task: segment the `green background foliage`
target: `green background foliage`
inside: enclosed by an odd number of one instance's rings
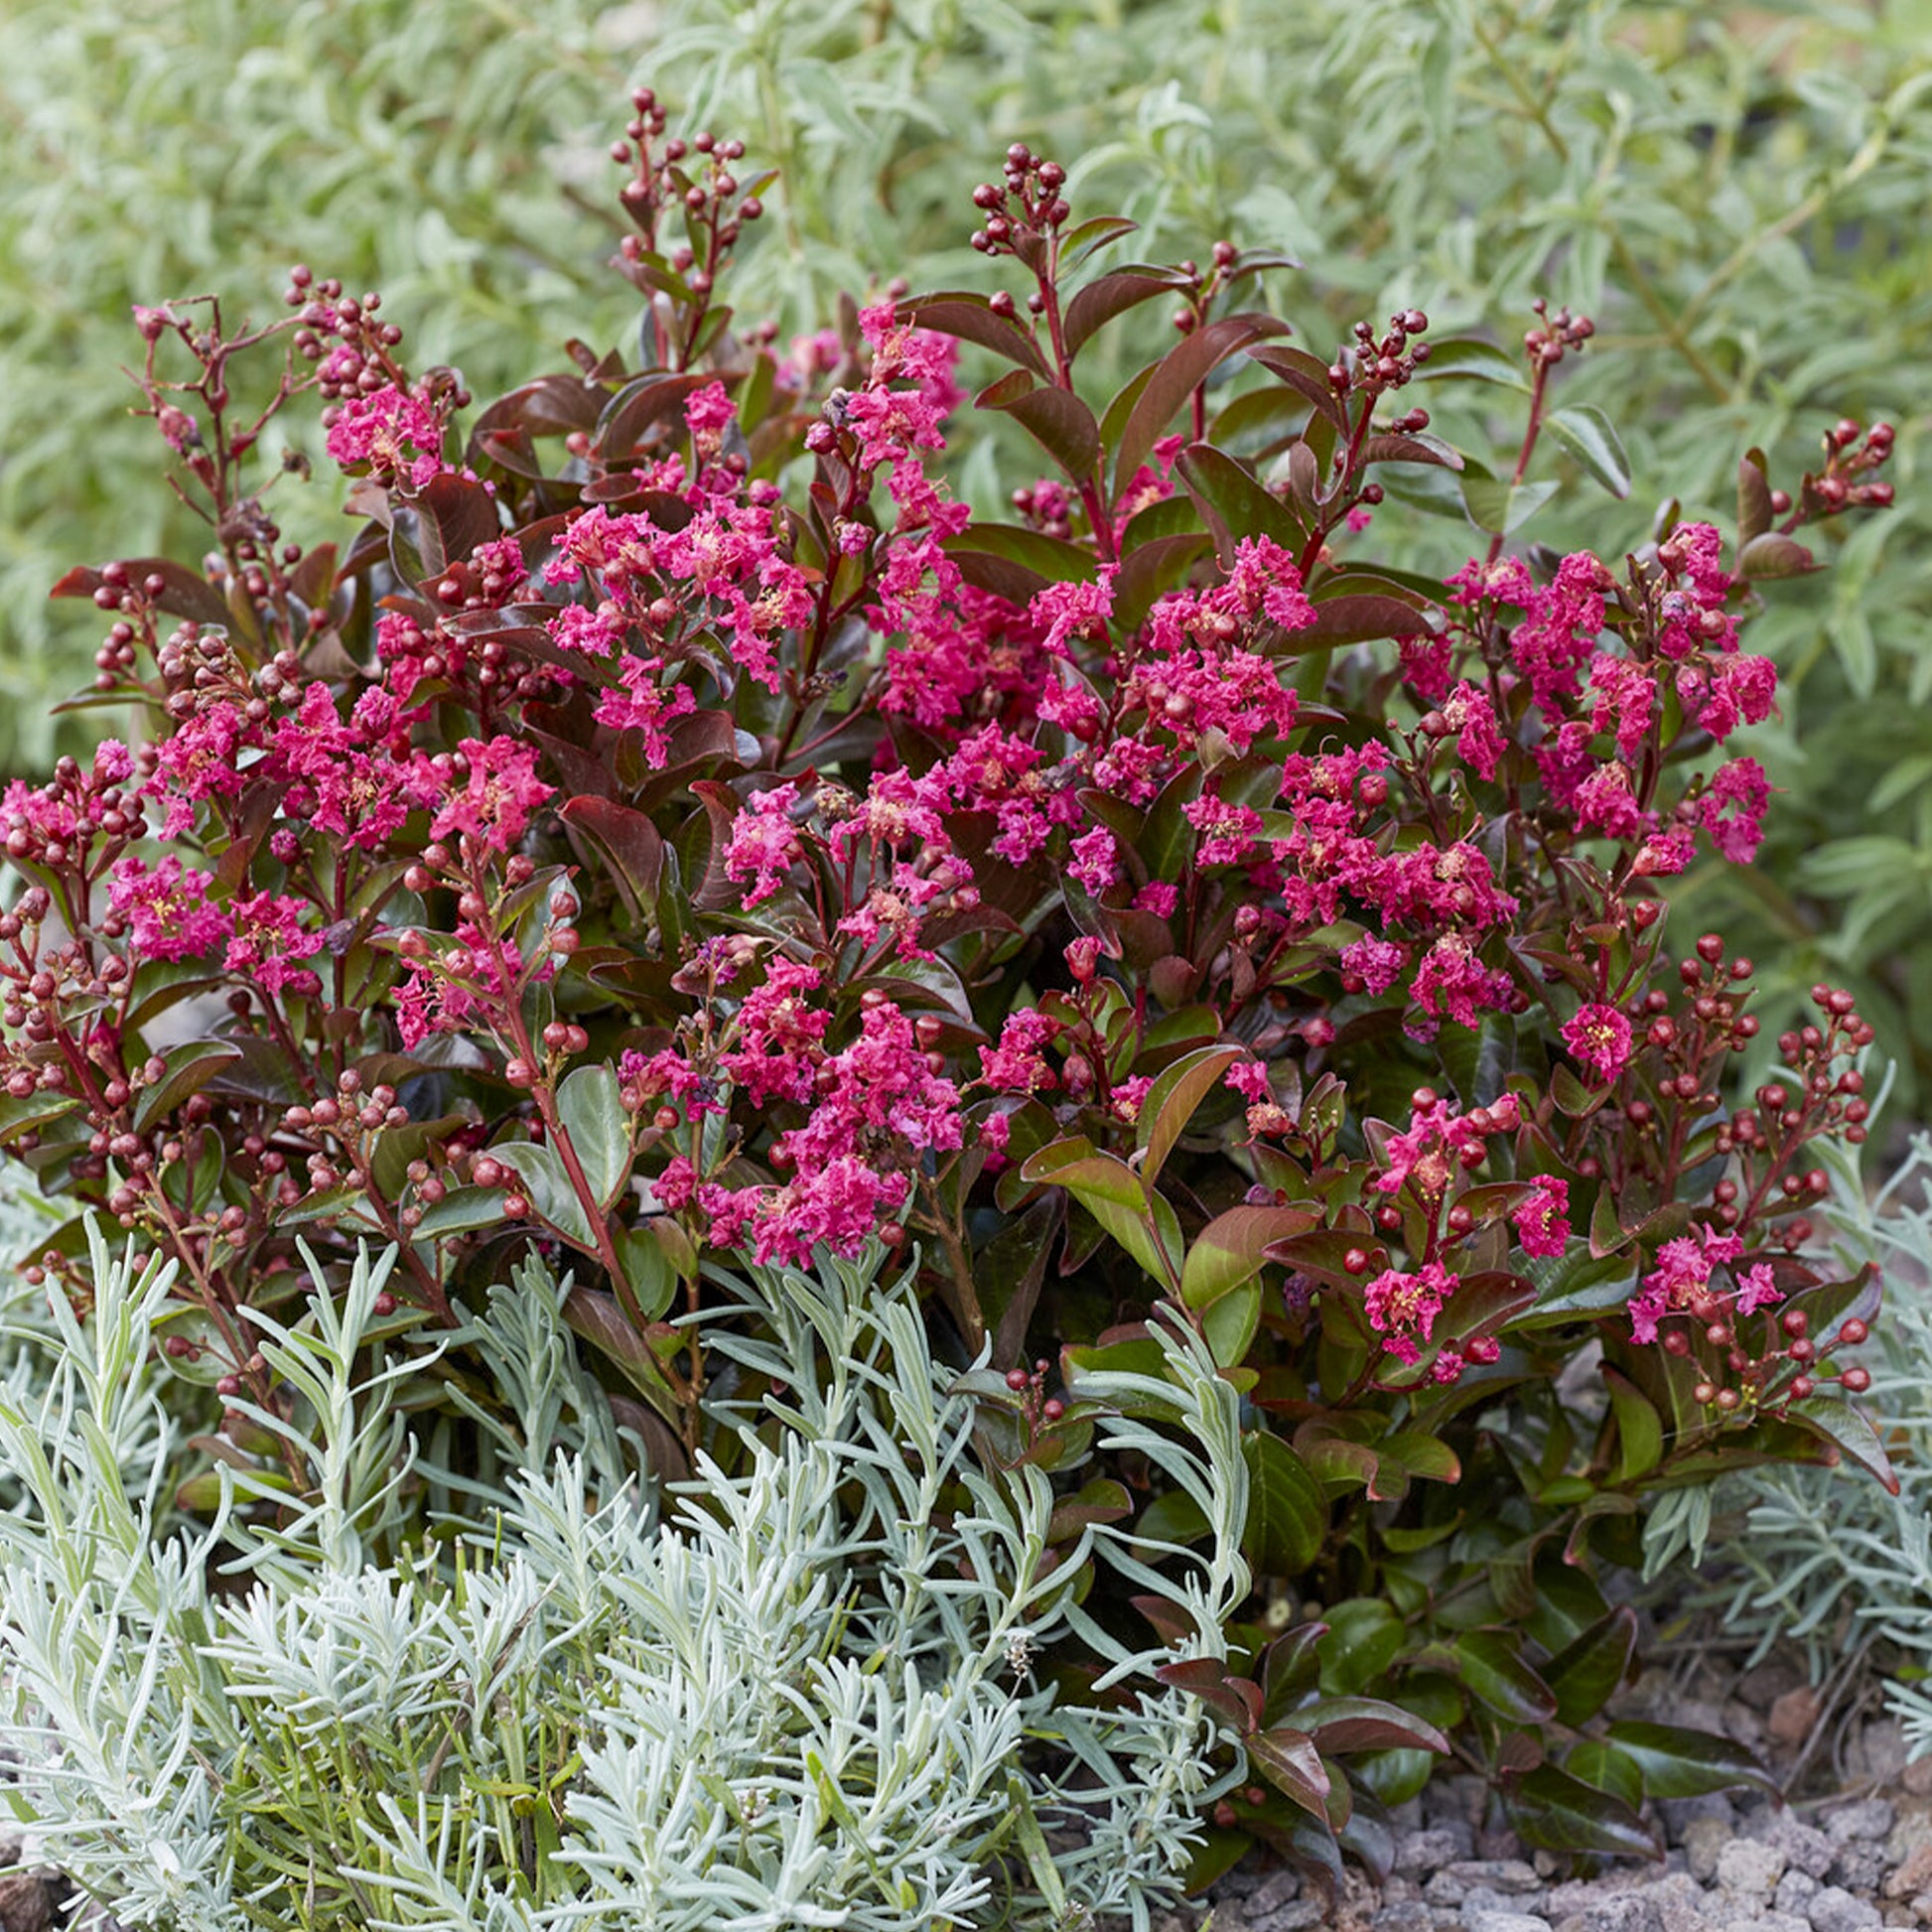
[[[562,361],[568,336],[603,345],[629,336],[631,299],[601,265],[615,238],[607,147],[627,86],[641,79],[786,172],[737,278],[741,316],[791,322],[896,273],[919,287],[980,281],[966,194],[1015,137],[1068,162],[1076,206],[1123,207],[1146,225],[1140,252],[1202,251],[1215,236],[1292,249],[1311,269],[1276,290],[1317,353],[1358,318],[1419,302],[1445,331],[1547,295],[1592,313],[1601,331],[1558,400],[1601,406],[1623,433],[1636,481],[1627,502],[1566,491],[1520,538],[1613,552],[1641,540],[1663,495],[1727,522],[1736,461],[1749,437],[1763,442],[1775,483],[1790,482],[1839,414],[1896,422],[1899,510],[1827,537],[1834,568],[1753,630],[1784,674],[1784,718],[1755,747],[1781,789],[1763,865],[1687,880],[1698,923],[1723,925],[1767,964],[1767,1019],[1818,977],[1848,980],[1885,1038],[1932,1042],[1931,505],[1916,483],[1932,389],[1932,244],[1923,220],[1932,103],[1932,3],[1806,0],[1748,11],[1567,0],[1476,7],[1459,0],[688,0],[610,7],[577,0],[26,0],[0,18],[0,762],[36,770],[100,717],[52,718],[51,701],[84,684],[96,626],[85,605],[48,606],[45,590],[70,562],[200,545],[155,480],[157,447],[113,370],[137,350],[127,305],[218,287],[236,308],[269,309],[293,260],[384,292],[415,362],[456,361],[479,396]],[[339,525],[330,483],[278,500],[290,533],[308,540]],[[1423,526],[1418,555],[1478,544],[1475,531]],[[1932,1047],[1920,1047],[1900,1099],[1916,1113]]]

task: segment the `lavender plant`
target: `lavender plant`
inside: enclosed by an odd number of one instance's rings
[[[1143,1928],[1194,1842],[1190,1813],[1240,1774],[1210,1769],[1216,1719],[1177,1679],[1224,1662],[1222,1626],[1250,1586],[1238,1549],[1248,1493],[1235,1392],[1193,1338],[1161,1332],[1162,1377],[1095,1375],[1091,1391],[1131,1407],[1157,1393],[1180,1433],[1116,1412],[1098,1423],[1106,1447],[1146,1458],[1199,1503],[1213,1530],[1203,1553],[1167,1552],[1113,1525],[1105,1497],[1084,1496],[1075,1561],[1046,1561],[1068,1507],[1040,1468],[980,1459],[973,1405],[932,1358],[908,1275],[885,1282],[877,1243],[861,1261],[716,1277],[759,1332],[715,1338],[765,1397],[736,1406],[739,1460],[655,1501],[626,1481],[615,1419],[566,1346],[559,1285],[534,1261],[469,1324],[477,1348],[525,1368],[513,1421],[494,1420],[506,1457],[501,1489],[436,1539],[372,1560],[428,1470],[403,1431],[375,1313],[390,1262],[362,1262],[339,1305],[320,1293],[291,1326],[264,1320],[262,1349],[298,1403],[254,1416],[300,1458],[305,1485],[290,1495],[271,1472],[222,1464],[216,1519],[198,1536],[167,1533],[170,1425],[150,1344],[175,1266],[95,1253],[99,1298],[84,1325],[58,1300],[43,1394],[0,1393],[0,1464],[27,1500],[0,1521],[0,1735],[22,1760],[9,1797],[46,1849],[130,1925],[194,1932],[259,1927],[564,1928],[842,1925],[858,1932],[921,1932],[937,1923],[1064,1928],[1122,1910]],[[1078,1608],[1088,1551],[1128,1576],[1193,1634],[1177,1644],[1130,1652]],[[1063,1699],[1033,1661],[1068,1628],[1086,1637],[1106,1666],[1084,1699]],[[282,1507],[264,1523],[247,1505],[268,1490]]]

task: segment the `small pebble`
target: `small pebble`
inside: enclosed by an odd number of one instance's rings
[[[1809,1901],[1808,1916],[1812,1932],[1864,1932],[1881,1924],[1881,1915],[1876,1907],[1842,1887],[1832,1886],[1821,1890]]]
[[[1775,1846],[1738,1839],[1725,1846],[1718,1856],[1716,1873],[1720,1885],[1726,1889],[1762,1899],[1770,1897],[1786,1866],[1785,1854]]]

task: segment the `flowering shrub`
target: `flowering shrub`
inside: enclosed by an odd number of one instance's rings
[[[1096,1456],[1085,1377],[1164,1372],[1150,1320],[1186,1322],[1248,1400],[1249,1560],[1271,1588],[1227,1634],[1235,1669],[1191,1677],[1271,1779],[1221,1801],[1222,1856],[1253,1830],[1311,1860],[1378,1856],[1380,1807],[1415,1790],[1451,1732],[1531,1842],[1591,1851],[1648,1845],[1638,1802],[1749,1774],[1721,1741],[1597,1721],[1635,1639],[1595,1573],[1639,1552],[1643,1496],[1763,1457],[1885,1460],[1836,1351],[1863,1338],[1877,1294],[1808,1259],[1820,1138],[1863,1139],[1863,1021],[1839,989],[1779,1044],[1785,1072],[1734,1104],[1725,1069],[1754,1036],[1751,966],[1714,933],[1670,949],[1658,886],[1703,853],[1749,864],[1770,790],[1738,735],[1772,711],[1776,676],[1740,639],[1759,582],[1811,569],[1805,524],[1884,499],[1888,430],[1841,428],[1789,493],[1745,455],[1735,539],[1684,522],[1625,559],[1507,554],[1547,436],[1616,494],[1630,482],[1609,423],[1554,397],[1591,323],[1538,305],[1521,443],[1496,472],[1430,432],[1428,384],[1518,377],[1512,356],[1405,311],[1318,355],[1244,298],[1286,259],[1217,243],[1205,265],[1093,267],[1130,224],[1070,209],[1062,167],[1015,146],[972,237],[1020,292],[892,294],[786,348],[722,306],[733,246],[763,209],[738,141],[675,136],[647,91],[618,150],[645,368],[589,351],[478,411],[453,370],[409,371],[381,303],[296,269],[284,323],[231,330],[214,302],[140,309],[146,404],[214,535],[204,569],[128,558],[63,580],[109,615],[95,691],[149,704],[158,735],[5,795],[7,855],[27,884],[0,924],[6,1038],[0,1138],[77,1207],[96,1203],[181,1263],[164,1354],[226,1402],[217,1455],[274,1458],[284,1388],[249,1322],[298,1293],[297,1235],[339,1272],[371,1233],[401,1252],[374,1315],[425,1351],[531,1247],[575,1273],[564,1315],[600,1356],[656,1467],[682,1474],[711,1443],[703,1264],[906,1250],[939,1331],[982,1399],[988,1454],[1055,1472]],[[343,546],[285,544],[248,460],[269,419],[314,390],[359,526]],[[939,467],[965,345],[1005,366],[972,400],[1038,445],[1008,523],[974,518]],[[1457,488],[1488,542],[1436,581],[1373,560],[1380,476]],[[1079,353],[1101,329],[1158,301],[1174,336],[1111,400],[1082,393]],[[1195,1499],[1117,1456],[1118,1506],[1176,1543],[1205,1530]],[[35,1265],[82,1311],[91,1291],[79,1216]],[[286,361],[264,415],[233,414],[229,364],[269,352]],[[1088,1629],[1166,1613],[1095,1581]],[[1556,1375],[1600,1348],[1602,1402],[1571,1407]]]

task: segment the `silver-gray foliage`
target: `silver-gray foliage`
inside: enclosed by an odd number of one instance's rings
[[[1221,1623],[1249,1587],[1238,1547],[1246,1500],[1235,1392],[1191,1341],[1164,1338],[1183,1432],[1116,1416],[1100,1434],[1146,1454],[1198,1500],[1215,1530],[1206,1553],[1150,1548],[1108,1524],[1090,1527],[1066,1563],[1045,1563],[1054,1492],[1040,1469],[1001,1470],[975,1453],[972,1408],[932,1358],[907,1279],[883,1283],[877,1247],[863,1263],[726,1277],[762,1335],[716,1332],[714,1348],[782,1382],[788,1394],[736,1417],[740,1453],[655,1506],[627,1482],[610,1412],[572,1363],[552,1278],[532,1264],[473,1323],[477,1345],[527,1364],[495,1498],[468,1493],[447,1534],[376,1560],[416,1485],[448,1478],[412,1460],[392,1369],[363,1345],[386,1267],[363,1265],[341,1304],[264,1334],[263,1353],[300,1397],[294,1422],[270,1416],[304,1481],[226,1468],[219,1516],[202,1535],[168,1529],[174,1449],[148,1346],[171,1271],[96,1254],[99,1302],[83,1325],[57,1302],[38,1394],[16,1377],[0,1390],[0,1465],[24,1499],[0,1520],[0,1739],[23,1759],[13,1796],[53,1858],[131,1924],[191,1932],[344,1925],[497,1932],[622,1927],[921,1932],[939,1924],[1066,1928],[1123,1909],[1142,1927],[1188,1858],[1194,1810],[1234,1778],[1210,1768],[1216,1730],[1196,1701],[1152,1676],[1176,1654],[1222,1655]],[[1088,1552],[1189,1613],[1199,1635],[1185,1651],[1123,1649],[1072,1601]],[[1070,1625],[1101,1650],[1118,1705],[1058,1703],[1030,1660]],[[1094,1377],[1095,1392],[1126,1407],[1157,1388]]]
[[[1908,1156],[1880,1190],[1868,1198],[1852,1161],[1834,1154],[1835,1187],[1829,1206],[1837,1259],[1848,1274],[1870,1261],[1881,1269],[1885,1300],[1864,1358],[1873,1378],[1865,1406],[1872,1411],[1900,1484],[1895,1498],[1869,1480],[1847,1484],[1835,1471],[1793,1466],[1750,1471],[1718,1500],[1743,1510],[1741,1520],[1713,1546],[1729,1580],[1719,1596],[1728,1632],[1757,1637],[1760,1654],[1781,1636],[1807,1645],[1816,1677],[1852,1643],[1870,1636],[1897,1646],[1920,1674],[1932,1670],[1932,1134],[1914,1136]],[[1916,1753],[1932,1749],[1932,1699],[1920,1681],[1898,1681],[1889,1686],[1889,1702]]]

